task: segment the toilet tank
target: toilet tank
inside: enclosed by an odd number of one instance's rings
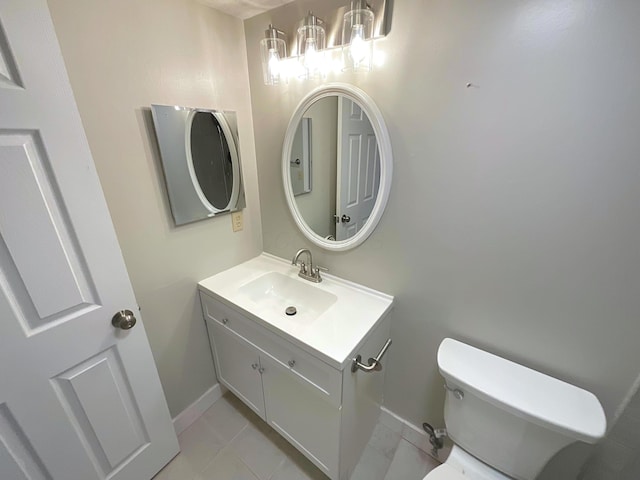
[[[453,442],[485,463],[509,476],[521,480],[533,480],[551,458],[564,447],[576,441],[594,443],[605,435],[606,419],[601,404],[592,393],[544,374],[447,337],[441,344],[438,351],[438,363],[447,391],[445,402],[445,421],[448,433]]]

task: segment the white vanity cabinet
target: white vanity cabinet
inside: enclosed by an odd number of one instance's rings
[[[255,319],[248,313],[208,293],[201,288],[200,296],[214,356],[216,371],[219,381],[230,390],[333,480],[348,480],[377,422],[381,403],[384,371],[368,373],[361,371],[352,372],[350,357],[339,364],[335,362],[331,365],[316,353]],[[386,312],[357,343],[352,356],[361,354],[364,359],[375,357],[389,336],[389,323]]]

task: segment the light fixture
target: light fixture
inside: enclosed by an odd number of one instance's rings
[[[304,23],[297,31],[298,49],[299,58],[304,68],[306,78],[312,78],[321,74],[324,62],[324,52],[326,44],[324,21],[315,16],[310,10],[309,13],[305,18]]]
[[[370,71],[374,66],[381,67],[381,52],[376,52],[374,57],[373,45],[374,39],[385,37],[390,31],[393,0],[350,0],[347,6],[338,7],[333,11],[324,14],[331,18],[335,18],[338,23],[328,25],[311,11],[297,23],[295,30],[287,30],[287,34],[270,25],[260,43],[264,82],[267,85],[275,85],[295,79],[325,79],[328,74],[339,75],[343,71]],[[292,51],[293,57],[287,57],[287,41]],[[342,31],[340,31],[340,21],[342,21]],[[327,28],[329,35],[327,39]]]
[[[271,24],[265,31],[265,38],[260,41],[264,81],[265,85],[276,85],[280,83],[282,77],[284,77],[282,70],[282,62],[287,56],[286,50],[285,33],[275,28]]]
[[[342,38],[344,66],[345,70],[362,71],[370,71],[372,62],[374,14],[367,4],[365,0],[351,0],[349,10],[345,13],[343,23]]]

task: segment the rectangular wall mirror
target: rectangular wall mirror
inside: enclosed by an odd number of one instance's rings
[[[152,114],[172,213],[176,226],[242,209],[245,205],[238,142],[236,113],[176,106],[152,105]]]

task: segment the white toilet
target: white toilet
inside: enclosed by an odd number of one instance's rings
[[[594,443],[605,434],[606,420],[601,404],[592,393],[536,371],[447,337],[441,344],[438,351],[438,366],[446,382],[445,421],[449,437],[453,440],[454,446],[446,462],[428,474],[424,480],[533,480],[553,456],[564,447],[576,441]]]

